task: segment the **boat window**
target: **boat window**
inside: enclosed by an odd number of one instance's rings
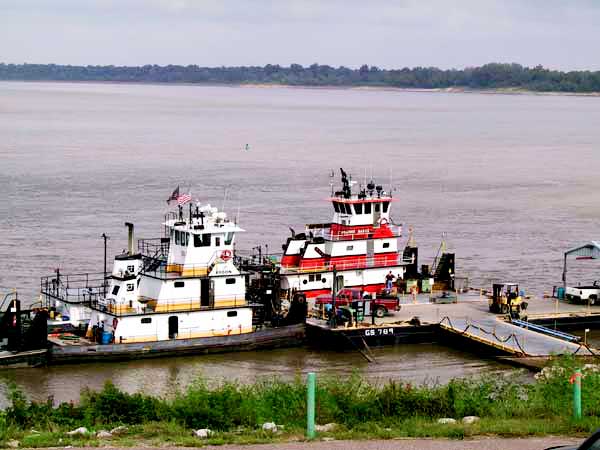
[[[312,274],[310,275],[309,276],[309,282],[311,282],[315,281],[315,276],[316,275]]]
[[[221,238],[219,237],[215,237],[215,246],[217,247],[221,246],[220,245]]]
[[[210,234],[202,234],[200,235],[194,234],[194,247],[210,246],[210,242],[211,236]]]
[[[180,244],[180,234],[178,230],[175,230],[175,244],[178,245]]]
[[[383,243],[382,247],[384,248],[388,248],[390,247],[390,243],[388,242],[384,242],[386,243]]]
[[[352,209],[350,204],[345,204],[346,213],[348,214],[352,214]]]
[[[347,251],[349,251],[353,250],[353,245],[348,245],[346,248]]]
[[[307,279],[305,279],[301,282],[304,284],[307,284],[308,283]]]
[[[236,317],[237,315],[237,311],[228,311],[227,314],[228,317]]]
[[[128,283],[127,286],[127,291],[130,292],[134,290],[134,284],[132,283]]]
[[[236,283],[236,279],[234,278],[226,278],[225,282],[227,283],[225,284],[234,284]]]
[[[148,324],[152,322],[152,318],[150,317],[146,317],[148,318],[142,318],[141,321],[142,324]]]
[[[174,283],[174,287],[176,288],[180,288],[185,286],[185,283],[182,281],[175,281]]]
[[[181,232],[181,245],[183,246],[187,246],[189,239],[189,234],[186,232]]]
[[[365,214],[371,214],[371,203],[365,203],[365,205],[363,206],[365,206],[364,210]]]
[[[114,286],[112,291],[112,295],[116,296],[118,294],[120,287],[121,286],[118,285]]]
[[[226,245],[230,245],[232,242],[234,235],[234,233],[233,232],[229,232],[225,234],[225,239],[224,244]]]
[[[133,265],[128,265],[127,267],[127,271],[131,273],[134,273],[135,271],[135,266]]]
[[[358,203],[354,204],[354,209],[355,207],[356,214],[362,214],[362,209],[363,211],[362,205],[361,203]]]
[[[340,208],[339,207],[338,202],[333,202],[333,205],[335,212],[339,213],[340,212]]]
[[[386,213],[388,212],[389,204],[391,202],[383,202],[383,212]]]
[[[376,212],[380,212],[380,203],[375,203],[374,211]]]

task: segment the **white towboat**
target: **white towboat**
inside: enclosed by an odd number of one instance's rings
[[[372,181],[360,186],[358,192],[352,192],[352,181],[342,169],[342,190],[333,192],[330,199],[333,209],[333,218],[330,223],[308,224],[304,233],[293,234],[283,246],[284,253],[281,261],[282,289],[291,292],[301,292],[311,299],[323,294],[330,294],[335,280],[336,290],[346,287],[357,288],[374,296],[385,287],[386,276],[391,272],[395,279],[403,279],[407,266],[416,265],[416,249],[409,247],[403,253],[398,246],[398,240],[402,235],[402,226],[392,224],[391,209],[394,200],[391,194]]]
[[[241,271],[234,259],[234,246],[236,234],[244,231],[224,213],[209,205],[189,206],[189,214],[184,214],[182,206],[165,218],[163,238],[138,241],[138,249],[134,250],[133,224],[127,223],[129,234],[127,251],[115,257],[112,273],[106,277],[87,275],[70,276],[60,274],[42,279],[42,294],[50,311],[51,326],[63,322],[85,330],[85,339],[74,334],[51,333],[49,339],[55,345],[52,349],[53,358],[81,357],[84,349],[95,354],[123,354],[126,344],[149,344],[146,353],[186,351],[208,351],[213,343],[216,349],[226,349],[229,337],[248,334],[248,339],[230,339],[233,346],[268,346],[284,345],[303,336],[303,326],[282,327],[275,333],[263,327],[264,304],[248,303],[246,290],[250,275]],[[301,298],[297,298],[300,311],[297,322],[303,322],[302,309],[306,309]],[[140,347],[131,347],[131,355],[140,352]],[[290,325],[281,316],[277,324]],[[256,332],[262,336],[259,340],[251,339]],[[96,282],[104,277],[102,284]],[[268,297],[265,302],[272,305]]]

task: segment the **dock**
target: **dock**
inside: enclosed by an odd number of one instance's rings
[[[346,348],[368,353],[369,346],[408,343],[437,343],[475,352],[481,355],[537,370],[557,355],[574,355],[588,361],[600,357],[600,351],[586,345],[575,336],[559,331],[563,325],[569,329],[582,329],[586,327],[600,327],[600,306],[588,307],[545,299],[530,299],[527,314],[530,318],[512,323],[507,316],[489,313],[487,298],[475,293],[459,294],[458,302],[446,304],[430,303],[428,296],[419,296],[416,303],[407,298],[402,301],[400,311],[372,323],[370,318],[357,326],[331,328],[326,321],[312,318],[307,321],[307,336],[309,340],[317,338],[320,346],[326,343],[340,346],[346,343]]]

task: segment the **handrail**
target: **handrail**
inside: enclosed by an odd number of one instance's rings
[[[182,312],[187,312],[224,309],[246,306],[247,302],[245,296],[216,295],[210,299],[209,305],[202,305],[200,297],[187,297],[179,299],[159,300],[146,297],[139,297],[137,301],[141,300],[148,305],[140,307],[130,307],[126,304],[110,299],[99,298],[95,301],[91,302],[90,307],[97,310],[110,313],[117,316],[126,316],[159,313]],[[233,302],[219,307],[218,303],[223,300],[232,300]],[[157,302],[153,306],[148,306],[150,302]]]
[[[40,288],[41,294],[47,298],[52,298],[73,303],[89,303],[95,298],[103,294],[104,290],[105,281],[103,273],[89,273],[63,274],[57,273],[57,275],[41,277]]]
[[[322,238],[326,240],[335,242],[342,241],[348,241],[369,239],[373,239],[375,234],[378,229],[375,229],[367,231],[345,234],[326,232],[322,229],[319,230],[321,231],[313,232],[311,230],[313,238],[318,237]],[[398,238],[402,237],[402,226],[386,225],[392,233],[391,236],[381,236],[381,238]],[[394,233],[394,227],[396,230]],[[310,241],[310,238],[306,239]]]
[[[406,264],[401,255],[397,255],[396,259],[392,261],[387,259],[383,253],[381,257],[376,256],[359,261],[347,262],[330,262],[320,265],[312,267],[300,267],[296,266],[292,267],[283,267],[281,270],[283,274],[308,273],[324,271],[331,271],[335,268],[337,270],[345,270],[367,268],[389,267]],[[363,255],[355,255],[359,257]]]
[[[509,340],[513,339],[515,344],[524,356],[529,356],[525,350],[524,350],[515,333],[510,334],[504,338],[500,337],[496,334],[495,330],[491,332],[477,325],[468,322],[466,327],[462,331],[453,325],[451,319],[447,316],[446,316],[440,320],[439,325],[442,325],[445,320],[448,322],[448,326],[454,331],[461,335],[465,335],[470,328],[476,329],[489,336],[494,337],[499,344],[503,347],[508,347],[505,345]],[[478,336],[472,334],[473,338]],[[510,349],[515,350],[511,346]]]
[[[540,333],[545,334],[571,342],[577,342],[582,339],[578,336],[577,336],[557,330],[553,330],[547,327],[516,319],[512,319],[511,323],[516,325],[522,328],[529,329],[533,330]]]
[[[184,263],[170,263],[166,260],[162,258],[157,258],[150,256],[144,257],[145,263],[140,273],[149,274],[159,277],[168,277],[168,273],[176,273],[180,274],[188,271],[194,273],[196,272],[201,273],[205,271],[209,273],[219,259],[223,250],[216,250],[210,257],[207,263],[196,263],[192,264]],[[157,264],[152,264],[153,261]],[[154,268],[151,270],[148,268]]]
[[[476,329],[487,335],[495,338],[502,347],[508,347],[502,344],[506,343],[511,339],[513,339],[516,346],[521,352],[523,356],[529,356],[519,341],[517,336],[514,332],[504,338],[499,337],[496,333],[495,330],[491,332],[477,325],[468,322],[466,327],[462,331],[453,325],[450,317],[446,316],[440,320],[438,324],[443,327],[444,320],[448,322],[448,326],[455,332],[461,335],[465,335],[470,328]],[[583,343],[579,343],[578,348],[571,355],[576,355],[583,347],[593,356],[598,356],[594,349],[588,345]],[[478,336],[472,334],[473,338]],[[573,341],[570,343],[576,345]]]

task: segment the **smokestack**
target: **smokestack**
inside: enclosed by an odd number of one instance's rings
[[[133,255],[134,251],[133,252],[134,240],[134,226],[132,223],[126,222],[125,225],[128,229],[128,253],[129,255]]]

